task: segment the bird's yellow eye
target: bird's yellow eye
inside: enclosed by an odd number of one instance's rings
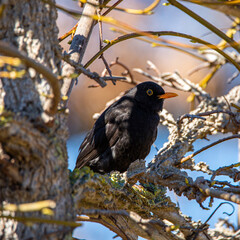
[[[148,89],[146,92],[149,96],[153,95],[153,90],[152,89]]]

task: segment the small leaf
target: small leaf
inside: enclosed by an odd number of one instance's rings
[[[54,211],[48,208],[44,208],[41,210],[42,214],[51,216],[54,215]]]
[[[204,193],[203,189],[199,188],[200,192],[204,194]]]
[[[178,225],[172,225],[171,227],[171,231],[179,229],[181,227]]]
[[[62,100],[64,101],[68,100],[68,96],[62,96]]]
[[[105,43],[108,44],[110,43],[110,41],[106,39],[102,41]]]
[[[195,98],[195,94],[191,94],[187,99],[187,102],[192,102]]]
[[[212,181],[211,184],[211,186],[215,185],[216,181]]]

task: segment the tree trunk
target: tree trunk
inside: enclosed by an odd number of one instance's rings
[[[63,239],[71,233],[71,228],[61,225],[45,223],[42,219],[67,220],[73,220],[73,204],[70,187],[67,158],[66,143],[67,135],[66,116],[55,115],[54,118],[48,116],[48,120],[46,122],[46,107],[52,98],[52,90],[47,80],[34,70],[23,65],[26,71],[24,77],[17,79],[2,78],[0,100],[2,110],[0,124],[0,199],[3,208],[8,203],[20,204],[52,199],[56,204],[54,214],[46,215],[46,211],[38,211],[25,213],[18,211],[10,214],[19,220],[0,218],[0,239]],[[27,56],[44,65],[57,75],[61,74],[60,62],[61,50],[57,40],[58,30],[56,24],[57,13],[55,8],[41,1],[23,0],[1,0],[0,5],[3,9],[0,24],[0,40],[12,45]],[[25,217],[34,220],[23,223]],[[10,215],[9,211],[3,211],[3,215]]]

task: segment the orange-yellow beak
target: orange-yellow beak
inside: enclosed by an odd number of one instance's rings
[[[176,93],[167,92],[167,93],[160,95],[158,95],[159,100],[160,99],[163,99],[170,98],[178,96]]]

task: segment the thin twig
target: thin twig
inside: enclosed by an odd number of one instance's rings
[[[101,9],[102,8],[110,8],[108,9],[113,10],[113,6],[114,6],[114,10],[122,11],[123,12],[132,14],[143,15],[149,15],[153,13],[152,10],[157,7],[160,2],[160,0],[154,0],[154,2],[147,7],[143,9],[132,9],[116,7],[121,1],[118,1],[116,5],[116,3],[112,6],[108,6],[105,4],[106,5],[100,4]],[[108,13],[110,12],[106,10],[105,15]],[[94,4],[90,3],[94,6],[95,5],[96,7],[96,4]]]
[[[223,202],[218,205],[218,206],[213,212],[207,219],[202,225],[201,223],[201,225],[198,229],[198,230],[202,230],[207,226],[207,222],[211,219],[218,209],[224,204],[230,204],[228,205],[232,206],[233,210],[230,214],[225,212],[222,213],[224,214],[228,214],[226,215],[230,216],[234,213],[235,209],[233,205],[234,204],[232,204],[228,202]],[[199,233],[199,231],[195,233],[193,240],[196,239]]]
[[[135,68],[134,71],[139,73],[140,74],[149,78],[153,81],[157,82],[158,84],[163,86],[165,85],[181,91],[188,92],[194,92],[197,96],[201,96],[206,98],[210,98],[210,96],[199,86],[191,82],[191,81],[180,76],[180,74],[176,71],[173,73],[162,73],[161,76],[157,77],[149,74],[141,69]]]
[[[210,68],[211,67],[211,63],[209,62],[205,62],[195,67],[188,72],[188,76],[190,76],[195,73],[201,70],[206,68]]]
[[[236,190],[239,194],[240,191],[239,186],[237,186],[233,185],[227,181],[222,181],[214,180],[214,179],[212,180],[211,178],[212,184],[211,183],[212,187],[216,188],[220,188],[223,189],[223,187],[225,191],[232,192],[236,193]],[[229,186],[229,188],[224,188],[225,186]],[[222,186],[217,186],[217,185],[221,185]],[[234,163],[232,166],[232,168],[234,164],[235,165]]]
[[[190,155],[181,159],[180,162],[176,163],[176,167],[177,166],[185,162],[202,152],[218,144],[228,140],[236,138],[240,138],[240,134],[235,134],[237,135],[234,135],[221,139],[210,144],[204,147]]]
[[[124,82],[129,83],[135,85],[136,85],[141,82],[137,81],[135,81],[133,75],[130,70],[124,63],[120,62],[118,56],[115,61],[112,61],[109,65],[110,68],[116,65],[118,65],[125,69],[126,73],[122,73],[122,75],[127,76],[125,75],[129,75],[129,79],[127,78],[124,79]],[[108,69],[104,69],[102,73],[102,76],[105,76],[106,74],[106,70]]]
[[[154,63],[149,60],[147,61],[148,67],[147,68],[148,70],[152,70],[156,72],[157,76],[160,77],[161,75],[160,71],[159,70]]]
[[[175,0],[168,0],[171,4],[187,14],[196,20],[204,26],[206,27],[213,32],[218,36],[223,39],[233,47],[236,51],[240,53],[239,44],[236,42],[231,38],[230,38],[220,30],[210,23],[192,11],[177,1]]]
[[[197,49],[196,47],[192,46],[181,46],[183,45],[178,42],[176,42],[169,40],[161,39],[162,44],[155,41],[152,41],[142,37],[138,37],[137,40],[142,41],[148,43],[153,47],[161,47],[173,49],[180,52],[191,56],[201,61],[207,61],[206,58],[203,57],[193,52],[183,49],[183,47],[193,49]],[[116,32],[122,34],[122,35],[127,34],[127,32],[116,28],[111,28],[111,31]],[[177,47],[178,45],[182,47]]]
[[[231,111],[224,110],[226,111],[220,110],[215,110],[207,112],[206,112],[195,114],[197,115],[190,114],[186,114],[180,117],[177,121],[178,128],[180,129],[183,119],[188,118],[190,118],[192,120],[193,118],[197,118],[202,120],[206,120],[207,119],[202,116],[208,116],[214,114],[222,113],[227,114],[231,116],[235,116],[235,114]]]
[[[220,172],[228,170],[233,168],[238,167],[240,166],[240,162],[238,163],[232,164],[228,166],[221,167],[214,171],[214,172],[211,178],[211,181],[215,181],[214,180],[217,175],[219,175]]]
[[[97,11],[97,15],[99,16],[98,20],[99,30],[99,45],[100,51],[102,50],[103,46],[103,36],[102,25],[102,21],[100,20],[101,12],[102,9],[98,9]],[[111,77],[112,77],[112,73],[108,64],[103,54],[104,53],[102,53],[99,58],[102,59],[105,66],[110,76]],[[112,81],[113,85],[116,85],[116,80],[115,82],[112,78]]]
[[[116,8],[116,6],[120,4],[123,0],[119,0],[115,3],[108,9],[103,13],[103,16],[105,16],[114,9]]]
[[[234,205],[228,202],[223,202],[218,205],[218,206],[213,212],[207,219],[204,223],[205,224],[209,221],[219,208],[224,204],[229,204],[232,208],[232,212],[231,213],[223,212],[223,214],[228,214],[226,215],[230,216],[234,213],[235,209],[235,207],[233,206]]]
[[[142,36],[148,37],[157,41],[162,41],[162,39],[156,37],[164,36],[168,35],[169,36],[175,36],[184,38],[192,40],[195,42],[202,44],[216,51],[230,62],[240,71],[240,67],[236,60],[232,58],[233,57],[226,53],[216,46],[210,43],[196,37],[186,34],[170,31],[161,31],[157,32],[151,31],[142,32],[136,29],[133,30],[136,32],[132,33],[123,35],[113,40],[109,41],[109,43],[100,51],[93,56],[85,65],[85,67],[87,67],[91,65],[101,54],[114,45],[128,39],[135,38]],[[114,22],[110,22],[109,18],[107,22],[108,23],[113,25],[117,25],[116,21]]]
[[[86,69],[80,64],[78,64],[68,58],[69,57],[64,56],[63,59],[65,61],[76,69],[76,71],[78,74],[81,73],[85,74],[85,75],[94,80],[102,87],[105,87],[107,85],[105,81],[109,80],[114,81],[120,80],[124,80],[127,78],[120,76],[106,76],[102,77],[100,76],[95,72],[91,72],[90,70]]]
[[[196,114],[184,114],[184,115],[180,117],[177,121],[178,126],[179,124],[179,129],[182,123],[183,119],[188,118],[190,118],[191,122],[194,118],[202,119],[200,120],[205,120],[207,119],[203,117],[199,114],[194,115]],[[205,116],[207,115],[202,115]]]
[[[237,71],[232,74],[232,75],[227,81],[228,84],[232,83],[232,81],[238,77],[240,73],[239,71]]]
[[[137,68],[134,68],[133,71],[143,75],[143,76],[147,77],[152,80],[161,84],[161,85],[165,85],[169,87],[172,87],[173,85],[172,83],[163,79],[159,77],[154,76],[146,72],[141,69]]]
[[[66,33],[60,37],[58,39],[59,42],[63,41],[65,39],[70,35],[73,35],[75,32],[79,22],[77,24],[76,23],[74,27],[73,27]],[[107,10],[103,15],[104,17],[107,14],[116,6],[121,2],[124,0],[120,0],[119,2],[118,0],[119,3],[116,2],[116,3]],[[56,3],[56,7],[59,8],[59,9],[64,11],[64,9],[58,5]],[[68,12],[67,8],[66,11]],[[93,23],[96,24],[96,23],[97,22]],[[41,0],[43,1],[45,0]]]

